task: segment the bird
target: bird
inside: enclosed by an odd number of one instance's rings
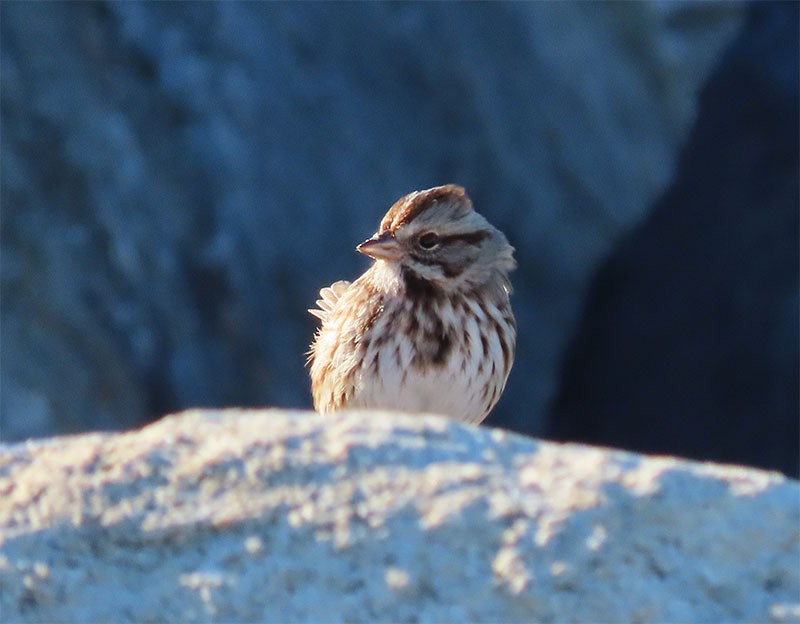
[[[398,199],[384,216],[376,233],[355,248],[374,262],[355,282],[339,281],[321,289],[316,308],[307,310],[320,321],[308,354],[314,408],[322,414],[348,409],[379,409],[415,413],[437,413],[464,423],[478,424],[485,419],[500,398],[513,364],[516,340],[516,323],[509,299],[512,291],[509,273],[515,269],[514,249],[503,234],[476,211],[464,188],[453,183],[411,193]]]

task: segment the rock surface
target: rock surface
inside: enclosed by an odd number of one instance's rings
[[[741,3],[378,3],[356,4],[211,2],[195,4],[139,2],[45,3],[1,2],[2,122],[0,203],[3,211],[0,375],[3,381],[0,426],[5,441],[79,430],[124,428],[187,406],[238,405],[310,406],[303,356],[315,327],[306,312],[321,286],[357,275],[366,266],[352,247],[372,233],[390,202],[408,191],[446,182],[461,182],[491,221],[507,232],[518,253],[514,304],[521,328],[517,361],[495,421],[520,430],[540,430],[563,350],[592,270],[622,232],[635,225],[670,180],[677,151],[694,119],[696,94],[741,23]]]
[[[180,621],[423,621],[679,621],[683,622],[796,621],[800,616],[800,486],[774,473],[535,441],[497,430],[461,426],[437,417],[414,417],[363,412],[324,417],[305,412],[231,411],[177,414],[137,432],[57,438],[3,447],[0,456],[0,604],[3,622]]]
[[[611,446],[650,453],[667,453],[705,460],[749,464],[800,477],[800,273],[799,258],[800,206],[798,137],[800,133],[799,59],[800,5],[796,3],[753,3],[747,23],[702,94],[698,122],[680,160],[676,180],[645,221],[627,236],[603,265],[592,284],[580,327],[569,351],[550,418],[550,434],[559,439]]]

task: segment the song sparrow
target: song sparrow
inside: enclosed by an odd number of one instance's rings
[[[346,408],[383,408],[411,412],[435,412],[474,424],[482,421],[500,398],[513,362],[517,328],[509,300],[511,289],[508,273],[515,268],[514,251],[503,234],[475,211],[463,187],[447,185],[409,194],[396,202],[384,217],[376,234],[355,248],[376,261],[352,284],[342,280],[320,291],[319,307],[308,311],[322,321],[311,346],[309,358],[314,408],[323,413]]]

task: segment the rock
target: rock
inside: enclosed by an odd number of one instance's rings
[[[366,266],[352,247],[371,234],[391,202],[408,191],[451,181],[466,186],[482,213],[508,233],[520,260],[514,303],[521,326],[517,363],[494,421],[523,430],[541,429],[563,350],[593,268],[621,233],[634,225],[669,181],[676,155],[694,116],[696,92],[740,25],[740,3],[495,3],[375,3],[343,7],[317,3],[4,3],[0,5],[2,117],[2,325],[0,426],[5,441],[60,432],[130,427],[185,406],[259,405],[310,406],[304,356],[315,326],[305,311],[322,285],[356,276]]]
[[[676,180],[646,220],[623,240],[595,277],[577,334],[568,352],[561,383],[550,417],[552,437],[625,448],[641,452],[678,454],[698,459],[750,464],[800,477],[800,343],[798,245],[800,191],[798,187],[800,117],[798,32],[800,9],[797,3],[753,3],[747,23],[702,94],[699,119],[681,159]]]
[[[140,431],[49,439],[3,447],[0,456],[0,604],[5,622],[80,621],[682,621],[796,621],[800,616],[800,484],[774,473],[536,441],[498,430],[464,426],[438,417],[356,412],[324,417],[305,412],[228,410],[171,416]]]

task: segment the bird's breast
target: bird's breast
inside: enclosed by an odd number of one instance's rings
[[[444,414],[463,421],[481,422],[502,392],[510,365],[506,354],[513,351],[513,330],[505,335],[497,331],[505,313],[495,304],[475,303],[465,299],[446,298],[426,306],[399,297],[385,299],[382,310],[363,339],[364,365],[356,378],[349,406],[356,407],[392,409],[409,412],[430,412]]]

